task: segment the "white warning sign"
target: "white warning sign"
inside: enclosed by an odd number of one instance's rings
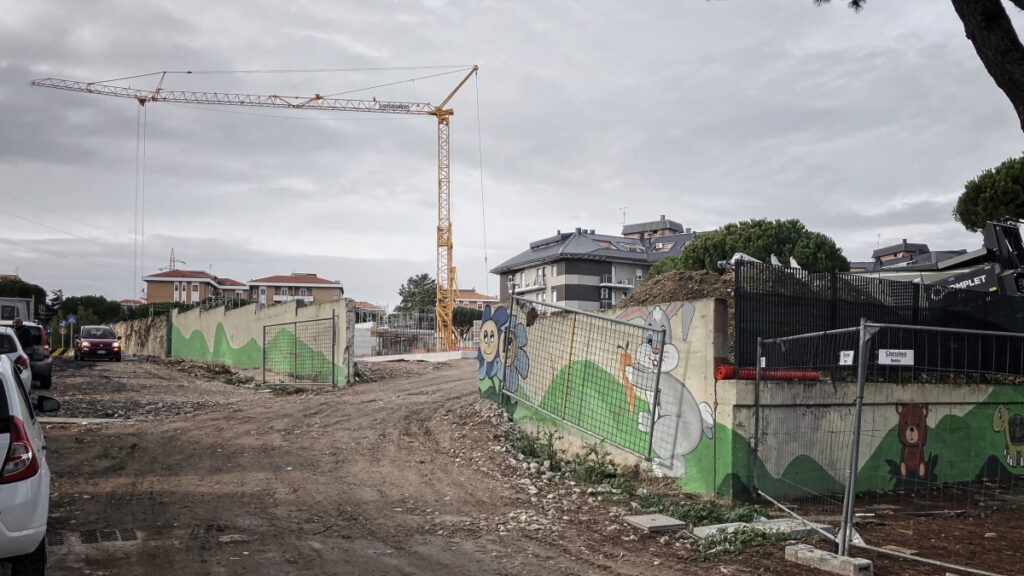
[[[914,365],[914,350],[886,349],[879,349],[879,355],[878,364],[891,365]]]

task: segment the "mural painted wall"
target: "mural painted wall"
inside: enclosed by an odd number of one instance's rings
[[[753,381],[714,380],[714,362],[727,356],[727,308],[724,300],[707,299],[609,311],[605,316],[629,323],[627,327],[583,315],[532,313],[520,309],[513,315],[506,306],[485,309],[481,330],[477,376],[481,395],[501,404],[517,421],[558,428],[564,434],[590,441],[596,436],[633,454],[646,455],[649,446],[654,471],[677,479],[684,490],[741,499],[749,497],[754,485],[772,495],[841,491],[852,436],[855,384],[834,382],[762,382],[759,451],[754,453],[755,406]],[[958,482],[1024,475],[1024,387],[1008,384],[976,385],[868,383],[858,467],[858,487],[867,490],[901,488],[919,482]],[[664,329],[667,336],[662,344],[654,335]],[[660,385],[660,396],[655,400],[655,381]]]
[[[257,310],[255,305],[231,310],[217,308],[209,310],[195,309],[184,312],[175,312],[172,318],[171,337],[171,353],[173,357],[220,363],[240,368],[258,369],[263,367],[264,326],[289,322],[330,318],[333,313],[337,315],[334,356],[335,360],[334,371],[330,370],[330,344],[310,344],[305,341],[308,337],[296,339],[294,331],[288,328],[275,330],[266,345],[268,353],[287,360],[274,366],[281,371],[290,371],[295,365],[317,367],[317,381],[330,381],[333,372],[337,385],[344,385],[351,374],[352,344],[348,327],[353,317],[349,302],[344,299],[335,302],[299,307],[293,304],[282,304]]]
[[[687,458],[703,443],[714,438],[713,386],[708,386],[708,377],[713,374],[713,300],[695,303],[685,302],[631,308],[604,314],[611,321],[575,314],[539,314],[521,310],[513,316],[506,307],[484,310],[478,359],[478,376],[481,394],[502,404],[518,420],[545,421],[557,426],[561,420],[583,429],[631,453],[643,456],[651,454],[655,469],[666,475],[681,478],[687,476]]]

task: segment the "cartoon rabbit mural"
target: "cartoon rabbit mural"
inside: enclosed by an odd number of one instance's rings
[[[686,469],[684,457],[696,449],[703,437],[713,438],[714,426],[713,410],[707,402],[698,402],[692,393],[673,373],[679,364],[679,350],[672,342],[673,334],[671,320],[678,312],[681,316],[683,340],[687,338],[694,311],[690,303],[669,305],[668,310],[656,306],[646,312],[644,339],[638,344],[630,358],[632,363],[625,367],[623,384],[627,389],[627,396],[632,396],[634,389],[640,391],[652,411],[638,413],[638,428],[645,431],[651,430],[651,418],[654,419],[652,447],[657,455],[655,463],[662,472],[674,477],[684,477]],[[629,309],[618,317],[621,321],[639,317],[645,309]],[[662,329],[665,335],[664,343],[658,342]],[[660,395],[655,400],[655,390],[660,384]]]

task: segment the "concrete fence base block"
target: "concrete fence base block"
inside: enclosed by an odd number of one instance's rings
[[[806,544],[787,545],[785,556],[787,560],[803,565],[820,569],[827,572],[848,576],[873,576],[873,566],[871,560],[847,557],[842,557],[830,552],[823,551]]]

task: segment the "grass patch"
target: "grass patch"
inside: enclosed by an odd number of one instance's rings
[[[610,453],[599,444],[586,444],[583,453],[574,455],[572,463],[572,476],[578,482],[589,484],[602,484],[617,478],[619,474],[618,468],[612,459]]]
[[[528,459],[540,463],[547,461],[552,472],[560,472],[564,467],[564,459],[560,451],[555,447],[555,443],[560,437],[555,431],[548,431],[528,432],[518,429],[511,438],[510,445]]]
[[[695,542],[692,548],[693,552],[686,559],[690,562],[704,562],[738,554],[749,548],[773,545],[789,540],[789,535],[751,526],[745,526],[732,531],[723,531],[715,533]]]

